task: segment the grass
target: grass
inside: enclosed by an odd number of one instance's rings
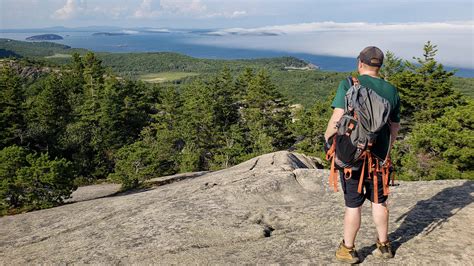
[[[139,76],[139,79],[143,81],[151,83],[155,83],[170,82],[179,80],[188,77],[195,76],[199,75],[199,73],[191,72],[161,72],[159,73],[153,73],[142,75]]]
[[[73,56],[70,54],[56,53],[53,55],[49,56],[45,56],[46,59],[57,58],[69,58]]]
[[[474,78],[469,78],[453,77],[452,80],[454,89],[458,90],[459,91],[463,94],[470,97],[474,98]]]

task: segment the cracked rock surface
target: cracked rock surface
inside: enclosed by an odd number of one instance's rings
[[[147,191],[107,197],[102,195],[108,189],[101,187],[96,189],[102,193],[96,200],[85,192],[77,194],[73,203],[50,209],[0,218],[0,265],[35,264],[97,263],[182,264],[302,263],[333,264],[334,252],[342,238],[342,221],[344,208],[343,193],[330,190],[327,181],[328,172],[317,168],[314,160],[307,156],[293,152],[279,151],[254,158],[233,167],[215,172],[201,173],[177,182],[167,183]],[[473,254],[472,247],[474,216],[473,198],[474,182],[462,180],[424,182],[397,182],[398,186],[391,187],[390,206],[390,237],[396,250],[396,257],[390,261],[399,264],[443,264],[458,265],[472,262]],[[375,231],[370,212],[370,204],[366,202],[363,208],[362,226],[355,244],[364,263],[372,264],[381,262],[370,254],[374,248]]]

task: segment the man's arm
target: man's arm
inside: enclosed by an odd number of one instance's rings
[[[333,113],[328,123],[328,125],[324,135],[326,142],[328,142],[328,139],[332,136],[337,132],[337,126],[336,128],[337,123],[341,118],[344,113],[344,109],[340,108],[334,108]]]
[[[395,142],[398,135],[398,133],[400,129],[400,123],[394,122],[390,122],[389,127],[390,125],[390,145],[393,146],[394,142]]]

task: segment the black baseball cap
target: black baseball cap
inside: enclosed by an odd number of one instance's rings
[[[384,55],[382,51],[378,48],[374,46],[370,46],[365,48],[360,52],[358,58],[361,62],[370,66],[379,67],[381,67],[383,63]]]

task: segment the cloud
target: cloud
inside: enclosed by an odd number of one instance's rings
[[[162,13],[158,10],[153,10],[152,5],[153,1],[151,0],[143,0],[139,7],[136,9],[133,15],[134,18],[140,18],[138,19],[147,18],[153,18],[158,16]]]
[[[207,8],[207,6],[199,0],[161,0],[160,3],[161,8],[166,12],[182,14],[200,14],[206,12]]]
[[[86,8],[85,1],[83,0],[67,0],[64,6],[56,10],[52,16],[52,18],[62,20],[70,19],[75,17],[84,12]]]
[[[92,16],[99,17],[104,17],[104,16],[108,18],[117,19],[121,18],[129,12],[129,8],[121,6],[107,7],[102,7],[98,6],[91,10],[87,10],[87,14]]]
[[[235,18],[245,16],[247,15],[247,11],[243,10],[223,11],[218,10],[218,11],[208,9],[207,5],[202,0],[162,0],[158,1],[148,0],[142,0],[141,4],[135,11],[132,16],[133,18],[142,19],[148,19],[162,17],[169,17],[184,16],[203,19],[210,18],[216,18],[220,17],[225,18]],[[160,3],[158,8],[155,3]]]
[[[281,25],[253,28],[234,28],[221,30],[214,32],[217,35],[223,35],[230,34],[234,35],[238,34],[245,35],[254,35],[260,32],[265,33],[274,33],[275,35],[322,32],[343,32],[347,31],[354,32],[377,32],[400,31],[441,31],[472,31],[474,28],[474,21],[446,22],[414,23],[385,24],[377,23],[356,22],[350,23],[339,23],[330,21],[328,22],[319,22]]]
[[[163,0],[159,1],[159,9],[154,9],[154,0],[143,0],[140,5],[135,11],[133,15],[134,18],[145,19],[155,18],[166,15],[177,15],[175,14],[184,15],[198,15],[203,13],[207,11],[207,6],[199,0]]]
[[[218,17],[229,18],[235,18],[242,17],[247,15],[247,12],[244,10],[235,10],[237,11],[229,12],[222,12],[210,13],[203,16],[201,17],[208,18],[214,18]]]
[[[423,44],[429,40],[438,45],[439,51],[437,57],[442,63],[452,66],[474,68],[474,52],[472,48],[472,33],[474,29],[474,21],[458,21],[452,22],[406,23],[391,24],[361,22],[357,23],[320,22],[282,25],[253,28],[234,28],[215,31],[207,34],[222,36],[218,38],[207,38],[198,40],[201,44],[227,47],[270,50],[321,55],[326,55],[350,57],[355,57],[364,46],[375,45],[385,51],[389,50],[402,58],[410,59],[414,56],[421,56]]]

